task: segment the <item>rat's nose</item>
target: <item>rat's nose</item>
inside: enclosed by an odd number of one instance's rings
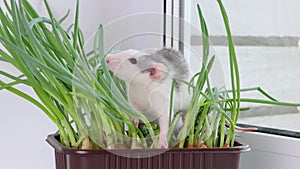
[[[108,57],[106,58],[106,62],[108,65],[111,59]]]

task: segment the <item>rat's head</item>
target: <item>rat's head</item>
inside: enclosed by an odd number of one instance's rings
[[[109,70],[111,70],[116,76],[125,81],[129,82],[134,81],[138,81],[145,84],[150,82],[154,80],[158,81],[164,78],[168,70],[167,68],[164,64],[155,62],[153,60],[151,57],[151,54],[144,52],[131,49],[116,53],[107,55],[106,60]]]

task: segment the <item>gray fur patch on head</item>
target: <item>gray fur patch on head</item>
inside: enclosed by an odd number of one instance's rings
[[[182,53],[174,49],[168,48],[164,48],[160,50],[159,50],[152,55],[154,61],[159,62],[164,64],[168,67],[169,71],[169,74],[175,79],[186,79],[186,78],[189,74],[190,70],[188,65]]]
[[[172,81],[173,78],[174,79],[187,80],[188,76],[189,76],[190,72],[189,66],[184,57],[180,52],[174,49],[168,48],[164,48],[162,49],[157,51],[151,54],[145,55],[143,55],[137,58],[138,60],[137,65],[141,71],[141,73],[149,73],[149,69],[153,66],[154,63],[161,63],[165,65],[168,69],[167,76],[161,81],[165,81],[167,80]],[[180,84],[180,83],[176,82],[175,88],[179,90]]]

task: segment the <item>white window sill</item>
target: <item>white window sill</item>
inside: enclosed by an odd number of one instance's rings
[[[243,141],[251,146],[251,152],[243,153],[241,157],[240,169],[254,169],[252,168],[259,169],[286,169],[284,168],[293,169],[299,169],[300,153],[300,139],[294,138],[262,133],[255,132],[251,132],[247,133],[238,133]]]

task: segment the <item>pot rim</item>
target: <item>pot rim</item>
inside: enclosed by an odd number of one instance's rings
[[[56,138],[60,135],[54,134],[49,134],[46,140],[55,150],[55,151],[60,152],[66,154],[85,155],[92,154],[96,155],[97,154],[119,153],[134,154],[157,154],[165,152],[168,153],[228,153],[226,154],[235,153],[241,153],[245,152],[250,151],[250,146],[241,142],[236,140],[235,143],[237,146],[225,148],[170,148],[170,149],[166,151],[165,149],[125,149],[107,150],[103,149],[97,150],[85,150],[68,148],[68,147],[62,145]]]

